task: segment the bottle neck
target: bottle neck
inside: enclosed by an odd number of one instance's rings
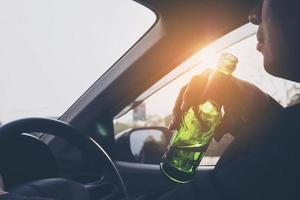
[[[230,76],[232,75],[233,71],[231,68],[230,70],[228,66],[220,65],[218,65],[216,72],[219,72],[224,74]]]

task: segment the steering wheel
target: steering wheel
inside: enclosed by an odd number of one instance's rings
[[[57,120],[45,118],[26,118],[24,119],[17,120],[7,123],[0,127],[0,138],[11,137],[19,135],[23,133],[39,132],[46,133],[61,138],[80,149],[85,156],[93,162],[97,169],[97,175],[99,172],[99,177],[97,181],[83,185],[79,183],[70,180],[58,178],[41,180],[24,184],[11,192],[19,191],[23,194],[31,196],[36,195],[47,195],[39,197],[51,198],[91,200],[90,196],[94,196],[95,193],[102,194],[110,188],[112,193],[104,197],[98,196],[97,199],[108,199],[117,198],[128,199],[127,191],[124,183],[117,169],[112,161],[105,151],[92,139],[83,134],[80,133],[67,123]],[[37,194],[37,191],[43,191],[42,194]],[[48,196],[49,191],[53,196]]]

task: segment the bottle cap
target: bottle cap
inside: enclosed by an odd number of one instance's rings
[[[223,53],[220,57],[218,61],[218,65],[219,67],[227,70],[231,73],[234,71],[235,71],[237,63],[238,63],[238,58],[231,54],[227,53]]]

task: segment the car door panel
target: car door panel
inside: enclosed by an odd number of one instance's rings
[[[115,164],[124,180],[128,190],[130,196],[135,197],[146,194],[162,193],[169,190],[173,189],[181,185],[173,182],[169,180],[164,176],[161,173],[159,165],[147,164],[134,163],[130,162],[116,161]],[[201,178],[201,176],[209,171],[213,170],[215,168],[212,166],[199,166],[198,171],[197,178]]]

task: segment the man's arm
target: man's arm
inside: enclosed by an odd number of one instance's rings
[[[255,127],[246,131],[250,133],[241,134],[229,147],[224,153],[214,170],[209,172],[200,172],[200,175],[191,182],[185,185],[181,185],[177,188],[162,195],[158,198],[151,198],[149,199],[166,200],[168,199],[177,200],[185,199],[190,200],[221,200],[225,199],[236,200],[261,200],[270,199],[274,200],[281,199],[300,199],[300,193],[298,187],[300,183],[300,163],[299,158],[300,150],[299,148],[300,134],[297,134],[297,123],[298,117],[290,113],[279,115],[278,119],[269,120],[263,125]],[[296,111],[293,113],[300,113]]]

